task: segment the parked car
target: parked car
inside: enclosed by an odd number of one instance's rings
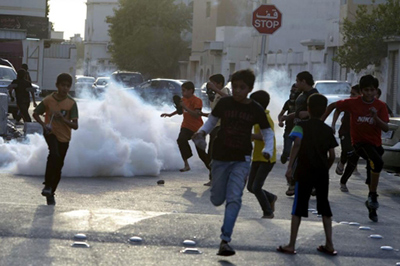
[[[110,79],[110,83],[112,84],[116,84],[121,86],[124,88],[134,88],[138,85],[144,82],[142,74],[138,72],[120,71],[116,71],[111,74]]]
[[[105,90],[105,89],[109,83],[110,78],[108,77],[98,77],[92,86],[92,89],[95,95],[98,95],[104,92]]]
[[[9,95],[8,91],[8,87],[15,78],[16,80],[17,74],[14,69],[8,66],[0,65],[0,92]],[[18,118],[17,112],[18,114],[18,108],[16,104],[16,101],[11,102],[11,100],[9,96],[8,99],[8,113],[11,113],[14,119]],[[40,87],[36,84],[32,84],[32,89],[33,89],[35,93],[35,97],[39,98],[41,91]],[[13,94],[15,95],[15,93],[13,90]]]
[[[400,117],[394,117],[390,118],[389,127],[389,132],[382,132],[382,146],[385,151],[382,158],[384,162],[384,168],[393,170],[398,171],[400,170]]]
[[[134,90],[140,97],[146,101],[156,105],[172,104],[173,103],[172,99],[174,95],[182,96],[181,90],[181,86],[186,80],[165,79],[161,79],[152,79],[144,82],[137,86]]]
[[[347,99],[350,97],[351,85],[351,84],[345,81],[329,80],[316,80],[314,86],[320,93],[327,97],[328,101],[328,105],[333,102],[335,102],[341,100]],[[324,122],[330,126],[332,122],[334,112],[332,112],[327,118]],[[336,131],[337,133],[339,129],[341,124],[339,118],[336,124]]]
[[[95,78],[94,77],[86,76],[77,76],[75,80],[74,88],[75,88],[74,92],[72,96],[78,96],[85,92],[88,93],[92,93],[92,85],[94,84],[95,80]]]

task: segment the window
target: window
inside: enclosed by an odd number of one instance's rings
[[[207,2],[206,5],[206,16],[207,18],[210,17],[211,11],[211,2]]]

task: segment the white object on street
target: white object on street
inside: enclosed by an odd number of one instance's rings
[[[369,238],[378,239],[382,239],[383,237],[381,235],[375,234],[373,234],[369,236]]]
[[[393,250],[393,247],[389,246],[381,246],[380,248],[383,250],[389,250],[389,251]]]

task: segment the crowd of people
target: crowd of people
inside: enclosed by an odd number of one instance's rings
[[[279,161],[284,164],[288,162],[286,174],[288,185],[287,196],[294,196],[289,244],[278,247],[276,251],[289,254],[296,254],[295,246],[297,235],[302,217],[308,217],[308,203],[312,194],[316,196],[318,214],[321,214],[327,242],[316,249],[321,252],[332,255],[337,255],[332,238],[332,213],[328,199],[329,183],[329,170],[335,159],[335,148],[338,144],[334,136],[336,123],[341,112],[345,112],[339,132],[342,152],[336,168],[336,173],[342,175],[340,182],[341,191],[348,192],[346,182],[354,171],[360,156],[367,161],[367,183],[369,192],[365,202],[369,217],[374,222],[378,221],[377,209],[379,208],[377,189],[383,164],[382,158],[381,131],[387,131],[389,118],[387,105],[378,99],[378,83],[376,78],[371,75],[362,76],[358,85],[352,87],[349,99],[341,100],[328,105],[327,99],[314,88],[314,78],[308,71],[297,73],[296,80],[290,90],[290,97],[285,103],[278,117],[280,127],[285,126],[283,138],[283,150]],[[182,84],[182,98],[173,99],[177,110],[171,113],[163,113],[160,117],[169,117],[183,114],[183,119],[177,142],[184,164],[181,172],[190,171],[189,159],[193,154],[188,141],[193,140],[199,157],[209,171],[209,181],[203,185],[210,186],[210,200],[215,207],[225,203],[225,212],[220,236],[221,240],[217,255],[226,256],[234,255],[235,251],[230,245],[232,234],[242,203],[242,196],[245,187],[254,194],[260,205],[264,219],[273,219],[278,196],[268,191],[263,187],[268,175],[272,171],[277,159],[277,154],[274,124],[269,112],[270,95],[264,90],[252,92],[256,78],[252,70],[236,71],[231,77],[232,91],[225,87],[225,80],[222,74],[211,75],[207,84],[208,93],[211,109],[210,113],[202,113],[202,100],[194,95],[195,85],[189,81]],[[49,150],[42,193],[46,198],[48,205],[55,205],[54,195],[61,178],[61,173],[71,137],[71,129],[78,130],[78,108],[75,100],[68,95],[73,79],[68,73],[58,75],[56,83],[57,91],[48,96],[34,109],[33,116],[42,127]],[[23,81],[26,73],[20,70],[17,79],[10,88],[17,90],[17,103],[24,108],[24,98],[30,81]],[[324,120],[336,108],[331,127],[325,124]],[[21,111],[25,122],[30,120],[24,111]],[[207,152],[206,135],[210,134]],[[203,124],[202,116],[207,117],[207,121]]]
[[[277,251],[289,254],[295,254],[295,244],[302,216],[308,218],[308,203],[311,196],[316,196],[318,214],[321,215],[326,238],[325,244],[318,247],[318,251],[331,255],[337,255],[332,239],[332,213],[328,199],[329,183],[329,170],[335,159],[335,148],[338,144],[335,137],[335,126],[341,111],[345,112],[339,132],[342,151],[341,156],[336,168],[336,173],[341,175],[340,190],[348,193],[346,183],[356,167],[359,156],[367,160],[367,183],[369,192],[365,203],[369,217],[374,223],[378,221],[377,209],[379,208],[377,189],[383,164],[382,160],[381,131],[388,131],[388,107],[378,99],[378,86],[377,79],[371,75],[362,76],[358,85],[352,87],[349,99],[341,100],[328,105],[327,98],[318,92],[314,85],[313,75],[306,71],[297,74],[296,83],[292,85],[289,97],[278,116],[278,125],[285,128],[283,138],[283,149],[280,159],[283,164],[288,163],[286,174],[288,185],[287,196],[294,196],[291,226],[291,233],[289,243],[278,247]],[[240,70],[231,75],[232,95],[224,86],[224,81],[220,74],[211,76],[207,86],[212,109],[210,114],[202,113],[201,100],[194,95],[194,87],[192,83],[182,85],[182,97],[183,120],[178,143],[184,163],[183,171],[191,170],[187,161],[192,155],[188,142],[191,138],[195,143],[199,156],[210,171],[210,182],[204,185],[210,185],[211,201],[213,205],[219,206],[225,203],[225,213],[220,237],[221,241],[218,255],[227,256],[234,255],[235,251],[229,244],[242,202],[242,195],[245,187],[256,196],[263,213],[262,218],[273,220],[277,196],[263,188],[264,184],[276,161],[276,144],[273,121],[268,110],[270,95],[264,90],[252,92],[256,75],[250,70]],[[332,126],[325,125],[324,120],[336,108]],[[188,122],[192,119],[198,119],[197,127],[188,128]],[[206,150],[206,134],[210,134],[208,153]],[[200,119],[203,115],[209,117],[204,125]],[[169,114],[161,114],[162,117],[173,116],[176,112]],[[186,137],[181,136],[183,131],[187,131]],[[188,101],[198,103],[189,105]]]

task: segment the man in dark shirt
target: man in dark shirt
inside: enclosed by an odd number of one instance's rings
[[[30,104],[30,98],[29,93],[30,91],[33,101],[34,108],[37,106],[34,93],[31,82],[30,82],[25,79],[26,73],[25,69],[20,69],[17,73],[17,79],[13,80],[9,87],[9,94],[11,98],[11,102],[15,100],[12,94],[12,91],[15,90],[16,100],[17,106],[19,109],[23,118],[24,122],[31,122],[31,118],[28,111]]]

